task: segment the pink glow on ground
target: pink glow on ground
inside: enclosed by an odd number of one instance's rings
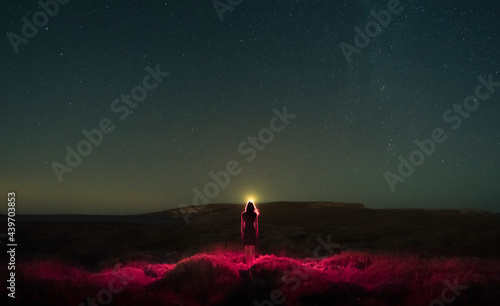
[[[182,303],[186,305],[218,304],[223,301],[230,302],[240,299],[248,301],[269,299],[270,290],[279,289],[286,298],[287,304],[313,297],[317,299],[336,299],[338,306],[348,302],[350,297],[362,305],[384,305],[391,298],[406,305],[427,305],[442,294],[444,280],[456,281],[469,287],[460,297],[465,302],[483,293],[483,302],[493,297],[499,299],[498,290],[493,290],[500,285],[500,263],[496,260],[447,258],[426,259],[364,252],[348,252],[322,259],[297,259],[272,255],[260,255],[251,269],[251,277],[246,279],[240,271],[245,269],[244,253],[220,250],[208,253],[201,253],[182,260],[175,264],[152,264],[145,262],[129,262],[94,272],[53,261],[34,261],[19,263],[18,301],[28,302],[41,301],[55,305],[79,305],[88,297],[96,297],[101,290],[109,287],[118,274],[127,277],[122,291],[113,295],[112,305],[136,305],[140,304],[173,305]],[[114,282],[115,287],[123,284]]]

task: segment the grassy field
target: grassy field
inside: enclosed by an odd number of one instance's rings
[[[65,222],[19,222],[16,227],[19,244],[17,252],[16,302],[27,305],[93,305],[85,300],[95,298],[95,305],[135,305],[139,304],[158,305],[448,305],[497,305],[500,300],[500,217],[495,214],[464,210],[374,210],[348,205],[342,209],[328,204],[283,202],[260,205],[258,259],[249,272],[245,271],[243,248],[240,241],[239,226],[242,205],[212,204],[191,218],[190,223],[175,227],[156,224]],[[164,218],[179,217],[177,210],[138,216],[144,218]],[[2,296],[7,295],[2,287]]]

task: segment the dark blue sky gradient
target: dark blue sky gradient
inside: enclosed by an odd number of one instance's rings
[[[500,211],[500,161],[500,92],[494,92],[455,130],[442,114],[474,93],[480,75],[500,82],[499,44],[500,18],[496,3],[488,1],[399,1],[403,8],[379,34],[348,63],[339,46],[341,41],[354,46],[355,26],[363,29],[373,18],[369,11],[387,10],[389,1],[243,1],[230,12],[226,12],[222,22],[210,1],[72,1],[59,7],[59,12],[26,44],[20,44],[17,55],[8,39],[9,31],[21,35],[22,16],[32,20],[32,15],[41,9],[34,0],[0,4],[0,25],[5,34],[0,47],[1,62],[0,163],[0,193],[17,192],[17,213],[43,213],[128,214],[176,208],[180,203],[191,204],[194,188],[200,189],[213,180],[208,173],[224,170],[228,161],[236,160],[242,168],[210,202],[243,203],[252,195],[258,203],[282,200],[363,202],[369,208],[471,208]],[[65,163],[66,145],[75,148],[84,137],[80,131],[96,129],[103,118],[110,118],[115,128],[71,173],[63,173],[63,182],[59,181],[52,166],[53,162]],[[399,155],[407,159],[416,146],[413,140],[430,138],[435,128],[442,128],[447,137],[404,182],[396,183],[394,193],[383,175],[387,170],[398,176]],[[110,109],[111,102],[141,84],[147,73],[145,67],[157,67],[170,73],[123,121]],[[275,114],[272,109],[282,110],[297,116],[248,162],[237,146],[267,127]],[[7,212],[6,202],[0,212]]]

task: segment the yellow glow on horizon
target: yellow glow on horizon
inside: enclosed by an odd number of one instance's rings
[[[246,200],[245,204],[246,203],[248,203],[250,201],[254,203],[255,203],[255,202],[257,198],[255,194],[253,193],[248,193],[244,195],[244,197]]]

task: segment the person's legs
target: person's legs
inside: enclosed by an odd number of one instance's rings
[[[255,245],[251,245],[250,248],[250,265],[251,267],[254,263],[255,257]]]
[[[245,256],[247,268],[251,267],[249,266],[250,256],[250,247],[249,245],[245,245]]]

